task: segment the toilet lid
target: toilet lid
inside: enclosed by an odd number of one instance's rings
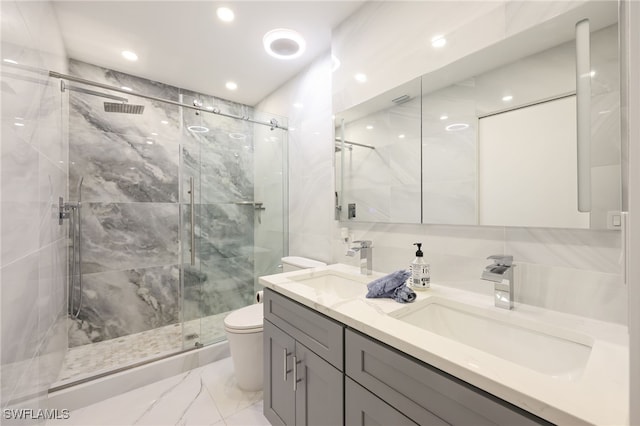
[[[244,330],[258,328],[262,328],[263,324],[263,304],[253,304],[236,310],[225,317],[224,322],[225,327],[238,330]]]

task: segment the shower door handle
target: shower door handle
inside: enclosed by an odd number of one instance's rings
[[[190,200],[190,229],[191,239],[190,243],[191,247],[191,251],[190,264],[195,267],[195,207],[194,182],[194,178],[190,177],[189,183],[190,189],[189,188]]]

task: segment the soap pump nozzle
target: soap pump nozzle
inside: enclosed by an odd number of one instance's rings
[[[418,249],[416,252],[416,257],[423,257],[423,252],[421,250],[422,243],[416,243],[412,244],[415,245],[419,248]]]

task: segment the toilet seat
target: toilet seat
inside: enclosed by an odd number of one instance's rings
[[[248,333],[257,333],[263,331],[263,304],[253,304],[234,311],[225,317],[224,322],[225,330],[231,333],[241,334]]]

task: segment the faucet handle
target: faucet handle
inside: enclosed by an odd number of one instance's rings
[[[353,243],[360,243],[360,247],[363,248],[368,248],[372,247],[372,241],[370,240],[355,240],[357,241],[353,241]]]
[[[486,258],[489,259],[493,260],[493,261],[495,265],[504,266],[512,266],[513,259],[513,255],[492,255]]]

